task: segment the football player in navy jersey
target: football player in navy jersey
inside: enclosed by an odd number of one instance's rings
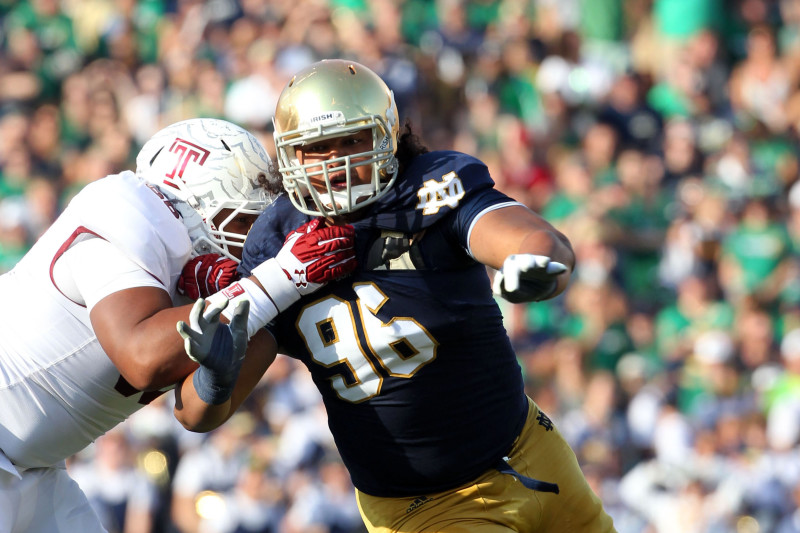
[[[533,211],[495,189],[486,165],[472,156],[453,151],[428,151],[406,125],[402,130],[391,90],[374,72],[359,63],[325,59],[298,72],[283,89],[275,112],[275,138],[282,193],[258,218],[246,240],[240,273],[244,276],[280,251],[287,237],[302,224],[353,225],[358,266],[352,276],[331,283],[291,305],[267,326],[275,341],[272,349],[303,361],[321,392],[337,447],[355,485],[361,514],[370,532],[614,532],[612,521],[584,478],[573,452],[550,420],[524,392],[522,375],[494,295],[516,303],[549,299],[565,290],[575,260],[568,239]],[[492,285],[485,266],[497,270]]]

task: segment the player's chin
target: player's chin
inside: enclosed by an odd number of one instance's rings
[[[325,217],[325,221],[327,225],[331,226],[336,225],[344,225],[351,224],[363,218],[364,214],[363,210],[357,210],[352,212],[338,215],[330,215]]]
[[[332,225],[350,223],[363,217],[364,205],[348,213],[343,213],[338,215],[330,214],[324,217],[325,220],[332,221]],[[321,203],[320,204],[324,209],[325,212],[332,213],[334,212],[333,203],[329,202]],[[356,200],[355,205],[358,206],[358,205],[366,202],[371,197],[361,197]],[[336,206],[338,211],[346,208],[346,204],[342,202],[336,202]],[[309,197],[307,201],[312,201]]]
[[[352,213],[347,214],[340,215],[334,216],[328,216],[324,218],[325,224],[328,226],[342,226],[346,225],[351,224],[360,218]]]

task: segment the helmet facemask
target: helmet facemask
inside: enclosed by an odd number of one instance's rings
[[[312,130],[287,132],[275,137],[280,171],[284,179],[284,187],[294,205],[302,212],[316,216],[337,216],[349,213],[375,202],[392,187],[397,176],[398,165],[394,154],[396,147],[383,118],[378,116],[350,120],[356,125],[350,125],[347,120],[339,127],[326,128],[320,125]],[[297,147],[327,139],[351,135],[367,129],[372,133],[372,150],[305,164],[300,163],[295,152]],[[371,166],[371,178],[369,183],[355,184],[355,168]],[[344,188],[335,187],[330,174],[345,172]],[[320,191],[312,186],[312,178],[321,178],[328,190]]]
[[[255,218],[262,212],[266,203],[257,201],[243,203],[229,202],[221,202],[215,207],[206,210],[209,214],[204,218],[201,214],[198,218],[198,212],[189,206],[188,202],[183,204],[192,211],[181,207],[180,202],[173,201],[188,227],[193,246],[192,257],[210,253],[216,253],[238,261],[239,253],[231,250],[235,248],[243,248],[246,234],[226,230],[232,221],[241,215],[250,215]],[[195,221],[195,228],[189,227],[189,221]],[[222,218],[217,224],[217,218]],[[220,217],[221,214],[226,216]]]
[[[398,163],[395,155],[399,130],[396,104],[392,92],[376,74],[362,65],[341,60],[325,60],[314,64],[296,75],[284,89],[279,99],[274,120],[275,129],[274,136],[279,168],[287,194],[295,207],[302,212],[314,216],[337,216],[346,215],[373,203],[383,196],[393,185],[398,175]],[[371,133],[371,146],[367,151],[323,159],[313,158],[312,162],[301,162],[296,150],[322,141],[356,135],[366,130]],[[357,168],[371,166],[368,183],[358,183]]]

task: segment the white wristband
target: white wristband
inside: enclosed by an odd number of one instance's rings
[[[230,300],[222,314],[230,321],[239,301],[246,299],[250,301],[247,329],[249,338],[271,321],[278,315],[279,311],[275,304],[267,294],[263,291],[251,280],[245,278],[210,296],[205,300],[212,305],[224,299]]]
[[[300,299],[301,295],[294,283],[287,274],[278,262],[275,257],[264,262],[252,269],[251,275],[256,278],[267,293],[279,312],[285,310]]]

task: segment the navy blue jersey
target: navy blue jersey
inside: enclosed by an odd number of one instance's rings
[[[357,489],[376,496],[396,497],[428,494],[457,486],[478,476],[508,452],[524,421],[528,407],[520,370],[508,338],[483,265],[471,259],[466,250],[469,227],[476,215],[492,206],[513,201],[496,190],[483,162],[458,152],[433,152],[417,157],[388,194],[369,208],[365,218],[354,224],[359,267],[351,277],[327,285],[293,305],[268,326],[283,352],[304,362],[322,394],[336,445]],[[247,237],[241,269],[243,275],[279,251],[287,234],[308,220],[282,195],[260,216]]]

